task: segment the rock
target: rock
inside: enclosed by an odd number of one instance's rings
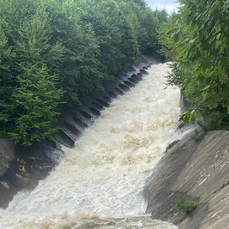
[[[14,143],[9,140],[4,140],[0,139],[0,152],[1,156],[0,175],[0,207],[5,208],[7,207],[9,202],[17,192],[23,189],[32,189],[37,185],[38,181],[45,178],[49,172],[53,169],[55,165],[35,143],[33,146],[24,148],[19,146],[15,147]]]
[[[0,164],[0,176],[4,174],[5,172],[9,167],[10,163],[14,157],[15,151],[15,146],[12,140],[4,139],[0,139],[0,159],[1,157]]]

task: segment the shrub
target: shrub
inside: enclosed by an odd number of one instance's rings
[[[180,212],[185,212],[187,213],[196,208],[199,204],[200,203],[192,199],[188,199],[183,197],[184,198],[181,198],[177,199],[176,204]]]
[[[196,129],[194,132],[194,134],[191,138],[196,141],[199,141],[200,139],[200,135],[198,130]]]
[[[228,130],[229,128],[229,115],[226,113],[218,113],[220,114],[215,114],[212,118],[211,117],[206,125],[206,129],[209,130],[223,129]]]

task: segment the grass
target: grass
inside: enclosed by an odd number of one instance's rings
[[[222,183],[222,184],[217,190],[213,191],[213,194],[217,193],[218,191],[222,189],[228,185],[229,185],[229,178],[227,181]]]
[[[178,208],[179,211],[182,212],[188,213],[193,210],[198,206],[205,200],[206,200],[208,196],[206,193],[204,197],[201,201],[196,201],[192,198],[187,198],[183,197],[176,200],[176,204]],[[219,191],[225,187],[229,185],[229,179],[222,183],[222,184],[219,188],[212,192],[212,195],[216,194]]]

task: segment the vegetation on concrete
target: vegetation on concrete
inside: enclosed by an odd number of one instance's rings
[[[200,139],[200,134],[198,130],[196,129],[194,132],[194,134],[191,138],[196,141],[199,141]]]
[[[183,197],[181,198],[180,198],[176,200],[176,204],[178,208],[179,211],[182,212],[188,213],[194,209],[199,205],[199,202],[196,201],[192,199],[188,199],[188,198]]]
[[[178,198],[176,201],[176,206],[177,206],[179,211],[182,212],[188,213],[193,210],[203,202],[209,197],[206,193],[202,199],[203,200],[197,201],[196,201],[192,198],[185,198],[187,197]],[[217,189],[213,191],[211,196],[215,194],[221,190],[225,187],[229,185],[229,178],[227,181],[223,182],[221,186]]]
[[[213,191],[213,194],[217,193],[219,191],[228,185],[229,185],[229,178],[227,181],[222,183],[222,184],[217,190]]]

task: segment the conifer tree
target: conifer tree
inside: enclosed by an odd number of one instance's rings
[[[14,54],[8,44],[8,40],[6,36],[4,31],[8,29],[8,25],[4,20],[0,20],[0,136],[6,134],[6,125],[9,120],[11,112],[12,112],[11,107],[10,99],[13,92],[14,86],[13,77],[10,71],[10,61]]]
[[[8,134],[14,139],[16,143],[21,142],[25,146],[31,145],[31,142],[41,140],[39,139],[46,138],[53,139],[54,134],[59,128],[53,127],[53,123],[57,122],[57,118],[60,113],[57,110],[60,99],[63,93],[62,89],[57,89],[56,82],[58,78],[54,75],[50,74],[46,65],[39,65],[35,63],[30,63],[23,66],[22,72],[17,78],[19,85],[14,91],[12,96],[13,102],[13,106],[15,114],[14,118],[16,127],[14,132]]]
[[[153,28],[152,23],[147,27],[142,15],[152,14],[143,0],[70,0],[0,0],[0,110],[0,136],[10,137],[25,145],[29,145],[34,141],[44,138],[52,138],[53,133],[57,130],[54,126],[61,108],[66,104],[69,105],[79,103],[81,97],[95,90],[102,90],[104,82],[111,79],[118,73],[125,70],[129,70],[139,57],[139,48],[146,44],[151,48],[155,38],[155,30],[149,31]]]

